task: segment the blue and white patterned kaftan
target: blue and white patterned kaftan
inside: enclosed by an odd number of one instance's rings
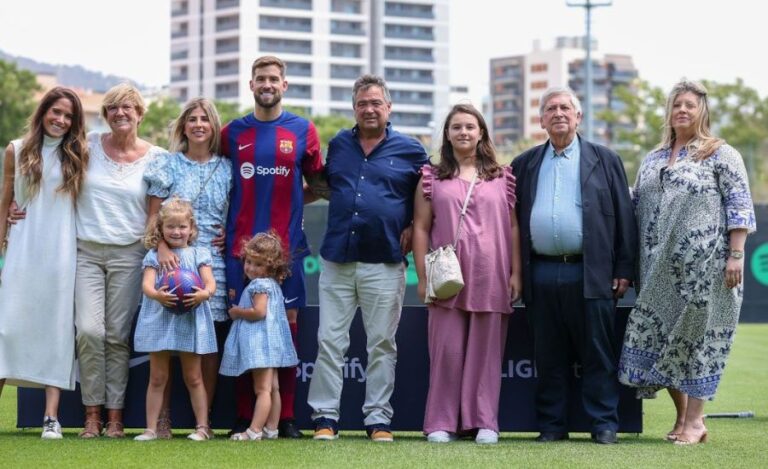
[[[653,397],[660,388],[671,387],[698,399],[712,399],[721,378],[732,343],[742,301],[743,286],[726,289],[724,273],[729,252],[729,231],[740,227],[755,232],[756,224],[746,171],[740,154],[729,145],[722,145],[712,156],[700,162],[695,161],[683,150],[674,165],[667,169],[670,148],[657,150],[647,155],[640,167],[634,193],[640,241],[639,275],[636,284],[639,294],[627,325],[619,368],[619,378],[622,383],[638,388],[638,397]]]
[[[224,321],[228,319],[227,311],[224,260],[218,249],[210,244],[212,240],[225,226],[232,178],[231,161],[215,154],[209,161],[202,163],[189,159],[180,151],[155,160],[147,167],[143,178],[149,184],[148,195],[164,199],[175,196],[191,202],[199,231],[198,237],[194,245],[208,248],[211,252],[213,260],[213,273],[217,284],[215,293],[210,301],[212,313],[215,321]]]

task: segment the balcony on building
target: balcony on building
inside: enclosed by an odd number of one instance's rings
[[[180,60],[187,59],[190,52],[186,49],[181,49],[183,50],[172,51],[170,57],[172,61],[176,60]]]
[[[331,11],[339,13],[360,14],[362,10],[361,0],[331,0]]]
[[[220,76],[239,75],[239,62],[236,58],[235,60],[221,61],[217,61],[215,64],[215,76]]]
[[[434,103],[433,93],[430,91],[417,91],[393,89],[391,92],[392,101],[398,104],[409,105],[433,105]]]
[[[334,57],[359,58],[362,57],[362,48],[361,44],[348,43],[336,42],[331,42],[331,56]]]
[[[421,127],[428,127],[432,119],[432,115],[428,113],[393,112],[390,115],[390,120],[394,126]]]
[[[312,22],[311,18],[274,16],[270,15],[260,15],[259,22],[260,29],[271,30],[301,32],[312,32]]]
[[[350,101],[352,97],[352,91],[351,87],[344,87],[332,86],[330,90],[331,101]]]
[[[386,24],[384,35],[388,38],[407,39],[418,40],[433,41],[434,37],[433,28],[428,26],[403,25],[397,24]]]
[[[216,0],[216,9],[218,10],[237,7],[241,4],[239,0]]]
[[[312,51],[312,41],[306,40],[281,39],[275,38],[263,37],[259,39],[259,47],[261,51],[277,53],[285,53],[311,55]]]
[[[189,6],[187,1],[178,1],[172,3],[171,10],[171,16],[173,17],[187,15],[189,12]]]
[[[400,17],[417,18],[434,19],[435,15],[433,9],[433,5],[386,1],[385,6],[385,15],[389,16]]]
[[[364,36],[366,34],[363,28],[363,24],[361,22],[353,21],[331,20],[330,27],[331,34]]]
[[[385,81],[397,82],[416,83],[430,84],[434,83],[434,78],[432,70],[412,69],[395,68],[391,67],[385,67]]]
[[[188,78],[188,70],[186,66],[176,68],[172,69],[171,76],[171,82],[175,82],[186,81]]]
[[[237,82],[230,82],[226,83],[217,83],[215,89],[215,95],[216,99],[237,98],[239,89]]]
[[[286,69],[286,75],[289,77],[312,77],[312,64],[305,62],[285,61]]]
[[[426,62],[434,62],[433,49],[425,48],[392,46],[385,46],[385,59],[392,60]]]
[[[334,79],[357,79],[362,73],[362,66],[353,65],[331,64],[330,69],[330,77]]]
[[[216,54],[223,54],[227,53],[238,52],[240,48],[240,44],[239,37],[235,36],[236,37],[223,38],[217,39],[215,45],[215,50]]]
[[[188,22],[177,23],[172,25],[171,30],[171,37],[172,39],[184,37],[188,36]]]
[[[238,29],[240,21],[238,14],[232,15],[216,17],[216,32],[229,31]]]
[[[260,6],[265,7],[283,8],[290,9],[308,10],[312,10],[312,0],[260,0]]]
[[[311,85],[297,84],[290,85],[285,93],[285,98],[302,99],[312,99],[312,89]]]

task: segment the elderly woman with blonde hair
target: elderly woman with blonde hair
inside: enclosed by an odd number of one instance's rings
[[[142,179],[148,163],[166,151],[139,138],[138,130],[146,109],[145,102],[138,89],[126,82],[111,88],[102,100],[101,115],[111,129],[107,133],[90,132],[87,137],[91,160],[77,209],[77,264],[75,302],[76,339],[80,373],[82,401],[85,406],[85,429],[79,434],[83,438],[96,438],[102,433],[102,406],[107,408],[107,424],[104,435],[113,438],[124,438],[122,413],[129,372],[129,341],[132,324],[141,298],[142,260],[146,252],[142,240],[148,215],[147,183]]]
[[[640,239],[639,275],[635,285],[638,292],[636,303],[628,321],[619,368],[619,378],[622,383],[638,388],[638,398],[655,397],[656,391],[667,388],[676,408],[676,422],[665,438],[678,444],[704,443],[708,437],[703,418],[704,401],[713,399],[728,357],[739,316],[743,292],[744,247],[747,234],[756,230],[755,216],[744,163],[739,152],[711,133],[707,91],[701,84],[684,80],[675,85],[667,100],[664,132],[661,144],[645,157],[639,169],[634,194]]]

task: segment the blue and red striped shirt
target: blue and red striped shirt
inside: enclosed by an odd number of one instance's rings
[[[256,233],[273,229],[278,233],[293,259],[303,258],[309,254],[306,238],[302,229],[303,209],[303,175],[315,174],[323,172],[323,165],[318,134],[312,122],[284,110],[279,117],[272,121],[260,121],[252,114],[233,120],[221,130],[222,153],[232,160],[233,184],[226,226],[226,267],[228,288],[236,290],[238,294],[242,290],[243,278],[242,262],[239,258],[243,244]]]

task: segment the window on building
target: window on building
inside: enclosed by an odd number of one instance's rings
[[[239,15],[235,14],[235,15],[222,16],[216,17],[216,31],[218,32],[231,30],[239,28]]]
[[[346,101],[351,100],[352,96],[352,91],[351,87],[344,87],[332,86],[330,90],[331,98],[332,101]]]
[[[423,40],[434,40],[433,28],[429,26],[410,25],[392,24],[386,24],[384,33],[385,37],[392,38],[406,39]]]
[[[362,12],[361,0],[331,0],[331,11],[334,12],[357,14]]]
[[[216,9],[223,9],[237,7],[239,6],[240,2],[239,0],[216,0]]]
[[[420,83],[427,83],[429,84],[434,83],[434,78],[432,70],[385,67],[385,80],[395,82]]]
[[[181,22],[179,23],[173,23],[171,27],[171,39],[175,38],[184,37],[188,36],[188,22]]]
[[[432,4],[419,4],[413,3],[393,2],[387,1],[385,4],[385,15],[390,16],[417,18],[427,18],[431,19],[435,17]]]
[[[363,22],[355,21],[331,20],[330,25],[330,29],[332,34],[348,35],[365,35],[365,31],[363,28]]]
[[[428,113],[393,112],[390,115],[390,119],[393,125],[397,126],[420,127],[428,127],[430,122],[432,121],[432,116]]]
[[[265,7],[284,8],[293,9],[312,10],[312,0],[260,0],[260,6]]]
[[[171,8],[171,16],[180,16],[188,14],[189,8],[188,1],[184,0],[182,1],[173,1]]]
[[[299,84],[291,84],[288,88],[285,94],[285,98],[306,99],[312,99],[312,92],[311,85]]]
[[[392,60],[428,62],[434,62],[433,51],[431,48],[408,47],[400,46],[385,46],[385,59]]]
[[[335,42],[331,42],[331,57],[339,57],[358,58],[362,57],[362,46],[359,44],[347,43]]]
[[[330,74],[331,78],[340,79],[357,79],[362,73],[362,67],[357,65],[353,65],[331,64],[330,69]]]
[[[305,32],[312,32],[312,18],[275,16],[271,15],[260,15],[259,20],[259,25],[261,29],[270,30],[286,31]]]
[[[238,97],[238,82],[229,82],[225,83],[217,83],[215,87],[215,97],[218,99],[233,98]]]
[[[239,37],[231,37],[227,38],[221,38],[216,40],[215,46],[215,50],[217,54],[221,54],[235,52],[239,52]]]
[[[542,89],[546,89],[548,86],[548,82],[545,80],[541,80],[539,81],[535,81],[531,82],[530,88],[533,90]]]
[[[534,98],[530,100],[530,107],[535,108],[539,108],[540,104],[540,98]]]
[[[259,48],[263,51],[279,53],[284,53],[303,54],[310,55],[312,52],[312,45],[311,41],[307,40],[283,39],[267,37],[261,37],[259,40]]]
[[[540,63],[536,64],[532,64],[529,70],[533,73],[540,73],[547,72],[548,68],[548,64],[546,63]]]
[[[286,74],[288,77],[299,76],[312,76],[312,63],[303,62],[285,61],[286,69]]]

